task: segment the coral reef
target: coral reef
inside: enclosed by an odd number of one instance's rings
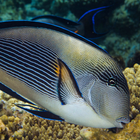
[[[122,0],[114,1],[108,0],[104,1],[100,0],[90,0],[92,1],[84,0],[41,0],[43,1],[35,0],[24,0],[26,1],[21,0],[21,1],[16,0],[10,1],[12,0],[6,0],[8,1],[1,0],[0,10],[1,8],[0,16],[0,20],[18,20],[25,19],[29,20],[34,17],[39,15],[50,14],[61,16],[72,20],[77,21],[82,14],[91,9],[92,9],[103,6],[110,6],[109,10],[100,13],[94,18],[98,17],[95,21],[96,29],[102,32],[110,31],[107,35],[94,41],[94,42],[103,46],[106,46],[106,50],[113,56],[122,56],[125,62],[125,66],[128,66],[127,63],[131,58],[140,48],[139,42],[140,28],[140,17],[138,16],[140,13],[140,1],[134,0],[126,0],[120,1]],[[110,21],[106,23],[105,24],[106,19]],[[104,28],[102,29],[99,28]]]
[[[115,134],[111,129],[103,129],[91,128],[83,127],[78,125],[70,124],[66,122],[62,122],[50,120],[39,118],[21,110],[21,109],[15,107],[13,103],[24,103],[22,102],[17,100],[6,94],[1,91],[0,92],[0,125],[0,139],[3,140],[7,139],[10,140],[98,140],[102,139],[107,140],[128,140],[126,139],[140,140],[140,134],[139,130],[140,124],[140,113],[139,115],[140,107],[140,66],[139,64],[135,64],[132,68],[127,67],[123,72],[126,78],[130,92],[130,112],[131,122],[125,125],[123,129],[119,129],[115,130]]]
[[[88,10],[99,7],[100,3],[101,5],[105,5],[112,4],[112,1],[110,0],[103,1],[101,0],[89,0],[91,1],[85,0],[52,0],[54,1],[50,0],[44,0],[40,1],[38,0],[34,0],[36,1],[32,1],[31,5],[34,7],[36,7],[38,9],[44,9],[45,11],[49,11],[50,13],[62,16],[66,16],[67,15],[69,11],[73,13],[75,16],[79,18],[82,14]]]
[[[31,3],[31,1],[29,0],[30,1],[25,0],[27,1],[20,1],[16,0],[10,1],[12,0],[6,0],[8,1],[1,0],[0,9],[1,9],[0,16],[0,21],[9,20],[16,20],[29,19],[33,18],[33,17],[38,15],[49,14],[49,12],[48,12],[43,9],[37,9],[37,8],[32,6]]]
[[[117,133],[113,133],[107,129],[103,129],[87,128],[83,128],[80,132],[80,133],[84,140],[98,140],[102,139],[105,140],[126,140],[131,139],[136,140],[140,140],[140,130],[139,132],[140,124],[140,65],[138,64],[133,64],[135,65],[131,68],[127,67],[123,72],[126,78],[130,92],[130,112],[131,122],[125,125],[125,127]]]
[[[136,52],[140,50],[139,38],[140,32],[140,26],[139,21],[140,23],[140,17],[138,16],[140,13],[140,1],[134,0],[125,0],[115,6],[113,6],[111,13],[109,16],[112,27],[109,34],[108,34],[103,38],[98,39],[96,42],[96,40],[94,41],[98,44],[105,45],[106,47],[106,49],[112,56],[117,55],[121,55],[123,58],[125,62],[125,67],[131,65],[127,65],[128,61],[133,57]]]
[[[108,0],[104,1],[100,0],[89,0],[91,1],[85,0],[41,0],[43,1],[37,0],[24,0],[26,1],[21,0],[21,1],[16,0],[10,1],[12,0],[6,0],[8,1],[1,0],[0,10],[1,8],[0,16],[0,20],[18,20],[25,19],[29,20],[34,17],[39,15],[50,14],[61,16],[72,20],[77,21],[82,14],[91,9],[92,9],[104,6],[110,6],[109,10],[100,13],[94,18],[98,17],[95,21],[95,25],[98,27],[95,29],[99,29],[98,28],[102,31],[101,32],[105,30],[100,29],[101,28],[107,29],[105,31],[110,31],[107,35],[102,38],[93,41],[99,44],[105,46],[106,46],[106,50],[113,56],[115,55],[119,56],[121,55],[125,61],[125,65],[127,66],[127,63],[131,58],[140,48],[139,42],[140,28],[140,23],[139,25],[140,19],[139,15],[140,13],[140,1],[134,0],[120,0],[116,1]],[[109,19],[109,23],[105,23],[106,19]]]
[[[79,129],[80,131],[81,127],[77,125],[76,127],[74,124],[69,124],[65,122],[54,121],[48,120],[43,120],[45,119],[34,117],[36,116],[28,115],[30,116],[26,117],[23,123],[23,132],[26,137],[24,138],[27,139],[27,136],[29,140],[35,139],[40,140],[46,139],[49,140],[49,139],[60,140],[58,139],[67,140],[65,139],[72,140],[79,140],[81,139]],[[16,135],[18,135],[18,131],[17,133]],[[15,137],[15,133],[14,136]]]
[[[74,124],[69,124],[65,122],[54,121],[42,119],[27,113],[26,115],[24,119],[12,116],[8,116],[4,115],[0,117],[0,136],[1,140],[7,138],[9,138],[9,140],[49,140],[81,140],[80,131],[81,128],[83,128],[77,125],[76,127]]]
[[[140,127],[140,117],[139,113],[140,109],[140,63],[138,60],[139,58],[140,42],[139,38],[140,34],[140,1],[136,0],[122,0],[114,1],[108,0],[104,1],[100,0],[90,0],[92,1],[84,0],[24,0],[19,1],[17,0],[6,0],[8,1],[1,0],[0,9],[1,9],[0,16],[0,21],[7,20],[17,20],[26,19],[30,20],[33,16],[48,14],[52,14],[68,18],[72,20],[77,21],[80,16],[85,12],[91,9],[103,6],[111,5],[111,9],[107,12],[103,12],[103,15],[97,16],[96,25],[99,25],[99,20],[105,18],[109,18],[109,24],[111,24],[111,28],[109,33],[105,36],[94,41],[109,52],[117,61],[121,62],[122,69],[127,66],[129,66],[123,72],[127,80],[128,85],[130,92],[130,116],[132,120],[129,124],[125,125],[124,129],[117,133],[114,133],[108,129],[98,129],[82,127],[71,124],[64,122],[60,122],[41,119],[27,113],[15,106],[14,103],[19,103],[21,104],[24,103],[0,91],[0,140],[45,140],[43,139],[52,140],[57,140],[61,139],[68,140],[68,139],[72,140],[92,140],[106,139],[113,140],[125,140],[127,139],[140,140],[139,125]],[[130,68],[134,63],[139,63]],[[106,25],[102,27],[106,28]],[[115,57],[120,56],[122,57]]]
[[[140,1],[134,0],[124,0],[124,3],[117,8],[113,13],[113,16],[112,21],[115,22],[117,28],[116,32],[119,32],[117,33],[122,34],[126,36],[131,36],[129,35],[134,34],[134,31],[139,31],[136,29],[140,28],[138,21],[140,21],[140,17],[138,16],[137,16],[140,12]]]
[[[21,120],[17,117],[4,115],[0,117],[0,136],[1,140],[4,140],[9,138],[13,133],[21,128],[21,122],[23,121],[19,121]]]
[[[87,128],[83,128],[80,132],[80,133],[83,138],[83,140],[140,140],[140,133],[139,129],[140,125],[140,114],[138,114],[130,123],[126,124],[124,128],[122,128],[124,129],[119,131],[121,132],[115,133],[114,133],[110,131],[107,129],[103,129]]]
[[[1,9],[0,16],[0,20],[12,20],[17,19],[17,20],[21,19],[25,19],[25,5],[24,1],[12,0],[14,1],[8,0],[7,1],[1,0],[0,9]]]
[[[14,105],[14,103],[23,104],[23,102],[11,97],[7,94],[0,91],[0,102],[1,100],[0,107],[0,140],[6,140],[4,139],[13,140],[59,140],[81,140],[80,131],[82,126],[66,123],[68,122],[63,122],[48,120],[43,119],[32,115],[20,109]]]
[[[127,81],[130,93],[130,97],[131,113],[131,117],[133,118],[139,113],[140,109],[140,65],[136,64],[134,64],[133,68],[126,68],[123,73],[124,73],[125,76]]]

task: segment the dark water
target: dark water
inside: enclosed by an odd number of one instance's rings
[[[91,1],[85,0],[46,0],[42,1],[38,0],[25,0],[21,1],[15,0],[11,0],[3,1],[5,0],[0,0],[0,20],[18,20],[25,19],[29,20],[34,17],[40,15],[49,15],[47,14],[55,15],[70,19],[74,21],[77,21],[82,14],[91,9],[92,9],[104,6],[112,6],[107,10],[103,11],[96,15],[95,19],[96,31],[100,33],[100,32],[104,32],[109,31],[107,35],[103,37],[98,39],[94,39],[94,43],[95,41],[98,45],[105,46],[102,48],[105,48],[113,57],[117,57],[121,58],[124,62],[120,62],[126,65],[121,67],[123,67],[123,68],[127,66],[133,66],[134,63],[140,63],[140,60],[136,60],[136,58],[140,56],[139,52],[140,48],[139,42],[140,42],[139,38],[140,20],[140,15],[139,17],[140,12],[139,1],[125,0],[120,0],[116,1],[106,0],[105,1],[101,0],[89,0]]]

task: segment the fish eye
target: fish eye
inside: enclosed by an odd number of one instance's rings
[[[112,86],[116,86],[117,82],[116,78],[112,77],[111,76],[108,80],[108,85]]]

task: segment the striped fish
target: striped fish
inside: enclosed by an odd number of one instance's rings
[[[88,11],[81,16],[77,22],[57,16],[51,15],[43,15],[35,17],[31,20],[34,20],[40,22],[44,22],[54,24],[65,28],[70,30],[83,36],[90,39],[93,39],[101,37],[107,34],[108,32],[101,33],[97,33],[95,29],[95,22],[99,23],[96,21],[95,20],[95,16],[100,12],[105,10],[111,6],[103,6],[105,7],[101,7],[93,9],[92,9]]]
[[[129,123],[129,105],[130,103],[128,86],[124,76],[121,70],[113,59],[109,56],[107,52],[102,49],[94,43],[88,40],[83,37],[63,28],[54,25],[36,22],[34,21],[8,21],[0,23],[0,89],[9,94],[17,98],[48,110],[48,111],[41,109],[38,111],[26,109],[23,104],[18,106],[36,115],[44,117],[49,119],[64,120],[68,122],[85,126],[100,128],[123,127],[123,123]]]

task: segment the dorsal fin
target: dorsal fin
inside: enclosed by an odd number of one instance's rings
[[[0,29],[8,28],[11,29],[9,28],[25,27],[40,28],[49,29],[64,33],[65,34],[69,35],[86,43],[102,51],[103,52],[108,54],[108,52],[107,51],[103,49],[95,43],[94,42],[87,39],[78,34],[74,33],[74,32],[62,27],[55,25],[47,23],[44,23],[33,21],[19,20],[21,21],[8,21],[0,22]]]
[[[46,20],[51,19],[53,22],[54,20],[54,25],[56,20],[58,22],[59,22],[65,25],[71,26],[75,26],[79,25],[79,23],[68,19],[65,19],[65,18],[53,15],[39,15],[41,16],[37,16],[31,19],[31,20],[35,21],[33,20],[38,21],[42,21],[40,22],[45,21],[47,24],[47,22],[50,23]]]

